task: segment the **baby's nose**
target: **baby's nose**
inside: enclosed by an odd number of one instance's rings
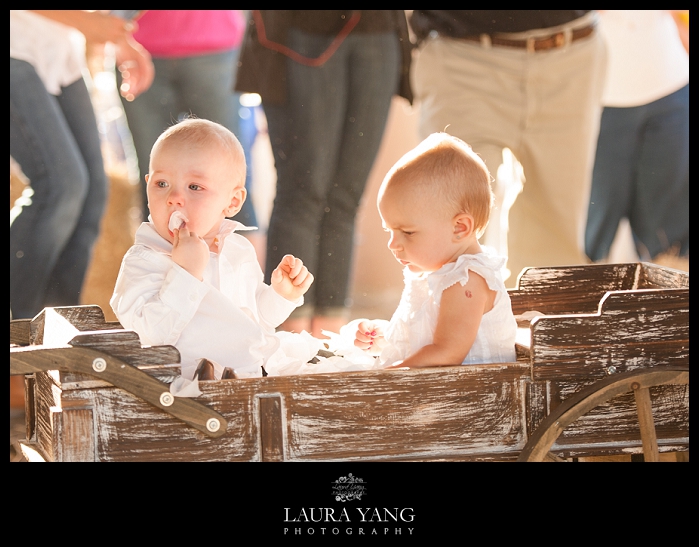
[[[172,188],[168,194],[168,203],[175,205],[183,205],[184,201],[184,193],[176,188]]]

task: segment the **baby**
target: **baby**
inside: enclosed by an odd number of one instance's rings
[[[389,235],[388,247],[403,267],[405,287],[399,305],[390,322],[382,321],[356,320],[344,327],[343,333],[354,337],[354,345],[379,357],[383,367],[426,367],[443,365],[506,362],[515,361],[516,322],[501,274],[506,258],[494,255],[489,249],[480,245],[479,240],[488,223],[492,200],[490,175],[484,163],[465,142],[444,133],[434,133],[399,160],[387,174],[379,190],[378,207],[384,229]]]
[[[230,131],[217,123],[201,119],[187,119],[167,129],[153,145],[146,182],[150,218],[137,231],[134,244],[124,257],[110,304],[123,327],[137,332],[143,345],[175,345],[181,353],[182,377],[192,379],[199,360],[205,358],[216,365],[215,377],[220,378],[225,366],[232,367],[239,376],[262,376],[261,368],[281,344],[274,331],[302,301],[314,278],[301,261],[290,255],[285,256],[271,277],[271,286],[265,283],[254,248],[248,239],[234,232],[248,229],[240,223],[226,219],[240,211],[246,197],[245,183],[246,167],[242,146]]]

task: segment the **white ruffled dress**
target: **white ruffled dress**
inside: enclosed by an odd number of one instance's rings
[[[497,291],[493,308],[483,316],[473,346],[461,364],[480,364],[516,361],[515,344],[517,325],[511,306],[511,302],[501,274],[506,259],[494,253],[492,249],[482,247],[483,253],[461,255],[456,262],[449,263],[433,273],[415,273],[406,268],[404,272],[405,285],[399,305],[389,323],[384,335],[389,344],[383,350],[380,356],[382,366],[389,366],[408,357],[432,342],[437,323],[442,292],[456,283],[467,284],[470,270],[483,277],[491,290]]]

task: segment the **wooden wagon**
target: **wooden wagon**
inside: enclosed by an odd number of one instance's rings
[[[136,334],[106,320],[98,306],[47,308],[32,320],[10,321],[11,374],[25,374],[27,430],[22,449],[29,460],[64,461],[396,461],[569,460],[583,456],[643,454],[646,461],[658,460],[658,452],[689,452],[689,277],[687,273],[644,263],[526,269],[510,294],[515,315],[536,311],[542,314],[522,324],[515,363],[318,374],[199,382],[202,395],[195,398],[172,397],[168,384],[179,375],[179,352],[172,346],[142,347]]]

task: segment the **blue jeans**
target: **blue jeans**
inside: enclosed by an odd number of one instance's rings
[[[59,96],[50,95],[31,64],[10,58],[10,154],[19,163],[30,182],[32,194],[10,227],[10,306],[13,318],[32,318],[46,306],[80,305],[80,294],[106,203],[107,181],[102,158],[100,138],[91,100],[85,82],[81,79],[63,88]]]
[[[674,93],[646,105],[624,108],[605,107],[603,111],[594,168],[585,237],[586,254],[593,261],[604,260],[608,255],[621,219],[628,218],[639,257],[643,260],[652,260],[663,252],[672,251],[688,257],[689,250],[689,84]]]
[[[348,292],[352,261],[355,218],[366,183],[382,139],[393,94],[397,93],[399,78],[400,48],[397,36],[391,33],[350,35],[330,59],[321,67],[308,67],[287,59],[287,104],[279,106],[263,103],[277,172],[276,194],[268,230],[266,261],[266,281],[270,280],[271,274],[285,254],[292,254],[301,259],[315,277],[315,281],[305,296],[305,304],[294,312],[292,316],[336,316],[344,314],[349,305]],[[324,51],[333,37],[307,34],[290,30],[288,38],[291,49],[309,57],[316,57]]]
[[[220,53],[176,58],[154,58],[155,78],[150,88],[132,101],[122,101],[138,159],[144,209],[144,221],[148,217],[145,177],[148,171],[151,148],[162,132],[176,122],[184,114],[220,123],[232,131],[242,141],[239,129],[239,94],[233,92],[235,69],[239,51],[235,49]],[[248,198],[235,219],[251,227],[258,224],[250,196],[249,146],[244,148],[248,165],[248,175],[246,179]]]

